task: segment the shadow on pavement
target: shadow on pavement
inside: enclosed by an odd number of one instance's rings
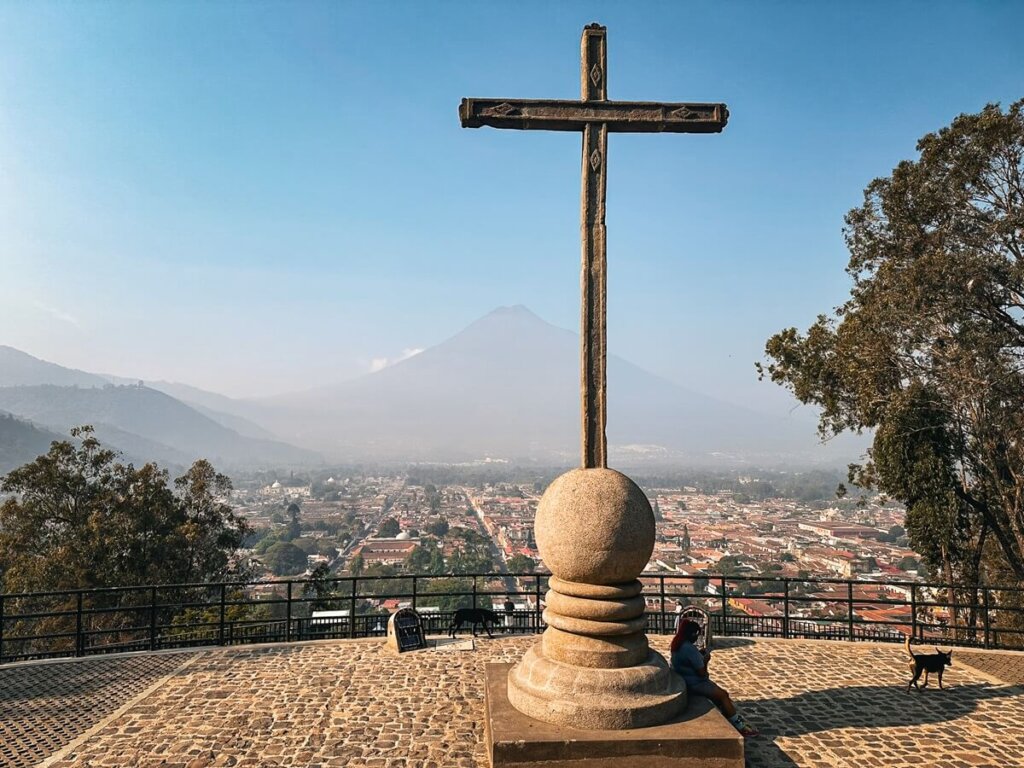
[[[747,741],[748,765],[765,766],[790,766],[797,765],[774,743],[778,737],[795,737],[837,729],[856,729],[869,730],[946,723],[974,713],[982,701],[1019,696],[1019,692],[1011,688],[982,683],[950,686],[945,690],[931,689],[907,694],[902,686],[856,686],[805,692],[788,698],[757,700],[737,700],[737,704],[747,720],[758,727],[762,735]]]

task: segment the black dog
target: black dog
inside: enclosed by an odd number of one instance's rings
[[[470,622],[472,625],[473,636],[477,636],[477,625],[482,624],[487,633],[488,637],[493,638],[491,631],[491,625],[497,625],[500,621],[499,616],[494,612],[490,610],[481,608],[472,609],[468,608],[464,608],[455,610],[452,624],[449,626],[449,635],[454,638],[456,630],[460,629],[463,623]]]
[[[939,688],[943,689],[942,680],[944,668],[952,665],[952,652],[942,652],[937,649],[935,654],[914,654],[910,647],[910,636],[908,635],[905,641],[905,647],[910,659],[910,668],[913,675],[907,688],[908,693],[912,686],[920,690],[927,687],[930,673],[937,673],[939,682]],[[922,674],[926,675],[923,685],[918,686],[918,680]]]

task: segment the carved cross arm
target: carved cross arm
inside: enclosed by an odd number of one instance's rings
[[[495,99],[466,98],[462,100],[459,110],[462,127],[476,128],[483,126],[511,129],[568,131],[582,131],[588,124],[606,124],[608,132],[622,132],[719,133],[726,126],[729,114],[725,104],[603,101]]]

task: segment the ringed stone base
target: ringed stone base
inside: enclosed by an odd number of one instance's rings
[[[649,649],[643,662],[629,667],[609,669],[576,666],[546,658],[544,643],[537,643],[527,651],[522,660],[507,675],[507,699],[522,714],[557,725],[589,729],[619,729],[642,728],[666,722],[686,708],[686,690],[681,678],[671,672],[663,657]]]
[[[512,706],[508,695],[513,664],[486,664],[486,735],[488,754],[492,768],[643,768],[744,768],[744,740],[712,704],[704,697],[692,697],[684,711],[663,724],[643,728],[583,729],[534,720]]]

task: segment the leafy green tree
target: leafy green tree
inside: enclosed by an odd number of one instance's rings
[[[312,555],[319,554],[320,546],[320,540],[306,537],[302,537],[289,541],[308,555]]]
[[[197,640],[212,641],[219,636],[220,611],[219,604],[204,608],[192,607],[177,614],[171,619],[170,626],[165,632],[166,636]],[[226,625],[241,623],[266,622],[273,618],[269,606],[247,603],[245,594],[239,590],[234,590],[227,593],[226,598],[227,604],[224,614],[224,621]]]
[[[426,531],[430,534],[439,538],[443,538],[448,532],[450,528],[449,524],[447,520],[444,519],[428,524]]]
[[[460,574],[481,573],[489,573],[493,571],[495,566],[491,541],[472,529],[459,528],[456,535],[462,540],[461,546],[457,548],[448,560],[448,565],[451,572]]]
[[[262,555],[279,540],[272,534],[268,534],[263,537],[257,542],[253,548],[257,555]]]
[[[378,536],[382,538],[392,538],[397,536],[400,532],[400,528],[398,522],[394,518],[390,517],[383,521],[378,532]]]
[[[472,579],[466,578],[443,578],[441,579],[432,579],[423,588],[431,593],[420,598],[418,602],[419,607],[434,606],[439,608],[441,612],[448,612],[472,606],[472,594],[457,595],[453,593],[472,593]]]
[[[297,503],[293,502],[286,507],[286,513],[288,520],[285,530],[280,537],[280,541],[293,541],[301,536],[300,508]]]
[[[324,610],[330,610],[333,606],[332,601],[338,598],[336,582],[330,580],[331,574],[330,569],[327,564],[321,563],[316,566],[310,574],[307,581],[304,585],[302,594],[303,598],[312,600],[308,603],[309,611]]]
[[[307,565],[307,556],[305,552],[291,542],[278,542],[271,546],[262,558],[263,563],[275,574],[281,576],[296,575],[305,572]]]
[[[432,561],[433,555],[437,548],[429,541],[425,541],[413,549],[405,559],[404,564],[404,570],[410,574],[430,573],[430,568]]]
[[[738,575],[743,571],[741,558],[734,555],[726,555],[716,562],[713,570],[718,573],[725,575]]]
[[[536,564],[534,560],[526,555],[516,554],[508,560],[508,568],[511,573],[531,573],[536,569]]]
[[[11,495],[0,504],[0,591],[11,593],[176,583],[200,583],[242,577],[235,555],[250,529],[222,500],[231,486],[228,478],[217,473],[207,461],[198,461],[182,476],[171,482],[168,473],[151,463],[138,468],[118,461],[116,453],[102,447],[89,426],[70,430],[76,441],[54,441],[47,453],[8,474],[0,483],[0,491]],[[90,613],[87,629],[116,629],[149,623],[149,611],[141,608],[148,598],[146,591],[86,593],[83,603]],[[8,599],[9,612],[71,610],[74,606],[73,596],[35,598],[20,611],[21,598]],[[74,632],[74,620],[69,617],[52,617],[22,628],[26,634]],[[178,590],[181,602],[205,600],[200,590]],[[140,605],[140,613],[103,610]],[[160,611],[159,624],[172,619],[170,608]],[[109,642],[118,642],[117,634],[104,635]],[[130,632],[120,640],[134,639]]]
[[[361,554],[358,554],[351,559],[348,568],[349,572],[354,576],[358,576],[362,575],[365,569],[365,565],[364,560]]]
[[[234,557],[249,528],[221,499],[231,487],[228,478],[217,473],[208,462],[200,460],[171,484],[167,472],[150,463],[138,468],[118,462],[116,453],[102,447],[89,426],[70,431],[79,442],[53,441],[48,453],[6,475],[0,483],[0,491],[11,495],[0,506],[0,574],[5,592],[79,589],[159,583],[180,583],[218,580],[237,573]]]
[[[441,574],[447,572],[447,565],[442,550],[438,548],[432,552],[428,572],[432,574]]]
[[[799,400],[821,408],[820,430],[825,436],[851,430],[874,429],[874,438],[865,463],[851,467],[850,481],[867,488],[876,488],[907,506],[906,528],[912,545],[951,582],[978,583],[983,568],[1024,580],[1024,383],[1024,99],[1004,111],[992,104],[977,114],[958,116],[950,126],[920,139],[918,160],[900,162],[890,177],[877,179],[865,189],[864,203],[847,214],[845,234],[850,256],[851,297],[831,316],[820,316],[805,334],[791,327],[771,337],[765,347],[770,363],[760,371],[791,390]]]

